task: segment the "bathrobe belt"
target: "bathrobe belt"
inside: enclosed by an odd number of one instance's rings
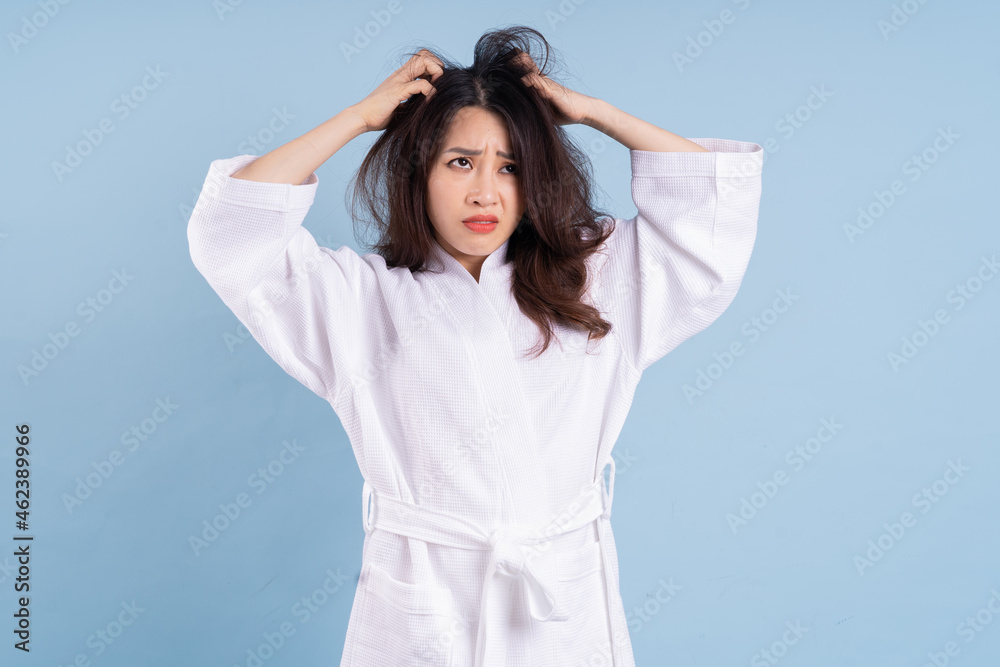
[[[533,566],[533,557],[549,548],[548,540],[598,520],[598,532],[609,605],[608,618],[613,618],[611,607],[615,589],[604,536],[604,519],[610,516],[614,485],[615,463],[610,458],[592,483],[545,526],[536,528],[505,526],[488,533],[461,517],[379,494],[365,479],[363,486],[363,523],[366,533],[379,529],[428,542],[458,548],[491,551],[482,591],[476,642],[476,667],[484,667],[490,590],[505,577],[513,578],[522,586],[529,612],[537,621],[566,621],[569,617],[561,613],[556,596],[556,582]],[[602,471],[609,463],[611,467],[609,487],[606,494]],[[620,655],[615,649],[615,632],[611,629],[612,655]],[[369,500],[374,501],[369,513]]]

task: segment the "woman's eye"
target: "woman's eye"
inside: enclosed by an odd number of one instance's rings
[[[463,164],[459,166],[464,166],[464,163],[468,163],[468,158],[463,157],[459,157],[451,160],[448,164],[462,162]],[[503,167],[505,169],[509,169],[508,174],[512,174],[517,173],[516,165],[512,164],[508,164]]]

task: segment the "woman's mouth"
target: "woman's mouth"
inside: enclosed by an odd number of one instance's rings
[[[498,224],[496,216],[476,215],[464,220],[463,223],[467,228],[476,233],[486,233],[495,229]]]
[[[486,233],[491,231],[497,227],[498,223],[496,222],[487,222],[465,221],[463,223],[467,228],[476,233]]]

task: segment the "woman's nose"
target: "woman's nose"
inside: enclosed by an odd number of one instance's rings
[[[487,205],[495,202],[495,195],[487,191],[477,190],[472,193],[471,196],[472,201],[481,205]]]
[[[497,195],[497,189],[496,184],[491,174],[480,174],[475,180],[470,191],[470,199],[475,202],[481,204],[489,204],[495,202]]]

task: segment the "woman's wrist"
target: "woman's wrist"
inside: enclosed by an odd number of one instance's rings
[[[364,118],[355,104],[347,107],[338,115],[342,115],[346,118],[349,125],[355,133],[355,137],[370,131]]]
[[[685,138],[658,127],[625,112],[602,100],[597,100],[597,104],[592,105],[593,111],[584,122],[617,141],[629,149],[656,152],[708,152],[705,148]]]
[[[589,105],[590,109],[582,123],[599,131],[622,144],[628,146],[624,138],[622,130],[629,117],[626,113],[602,99],[594,98],[594,103]]]

